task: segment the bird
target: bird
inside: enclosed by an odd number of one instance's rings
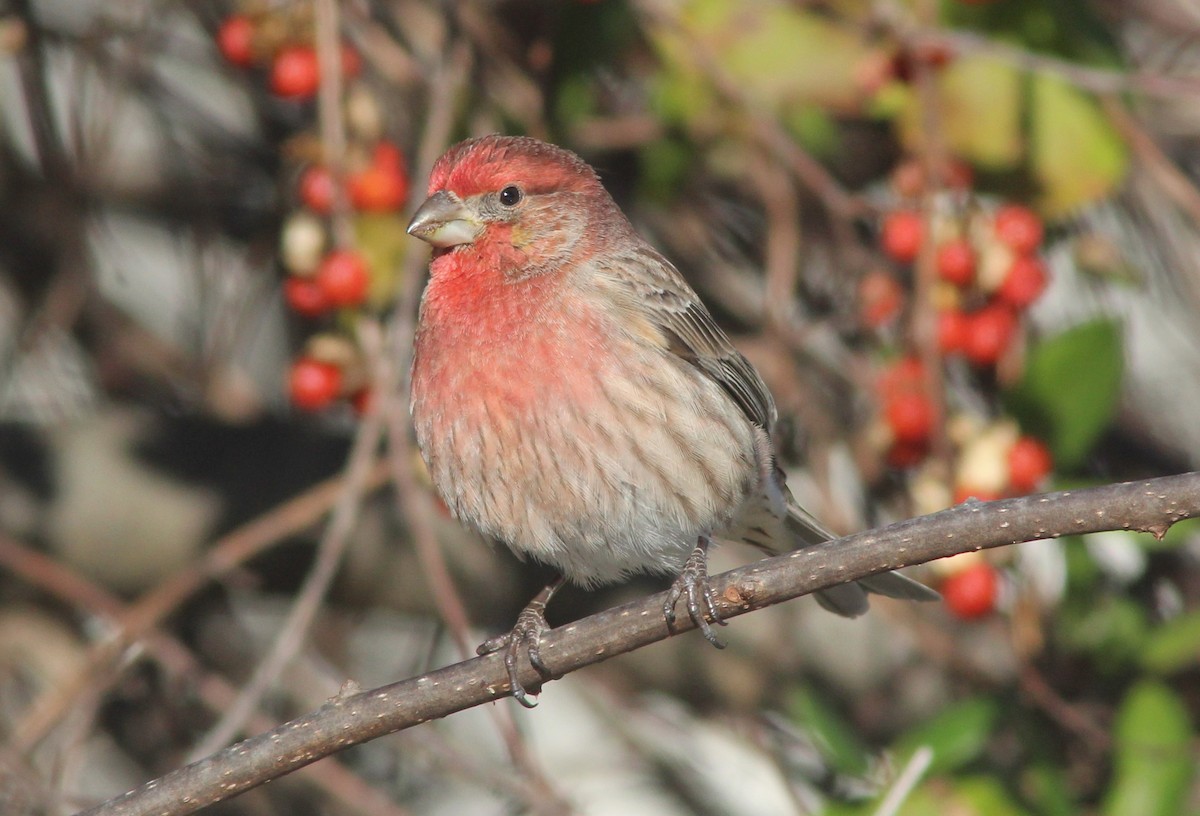
[[[428,280],[421,299],[410,376],[410,407],[417,444],[435,489],[454,516],[524,557],[551,567],[557,575],[522,611],[512,631],[483,643],[478,654],[503,651],[512,695],[527,708],[537,703],[517,679],[521,650],[540,673],[548,673],[538,651],[547,604],[564,580],[587,588],[614,583],[640,573],[675,575],[662,614],[672,628],[679,599],[707,640],[722,647],[709,621],[722,623],[707,574],[707,554],[714,540],[742,541],[774,554],[830,540],[835,536],[792,498],[770,436],[778,413],[762,377],[732,343],[676,267],[635,230],[588,163],[567,149],[529,137],[492,134],[452,145],[432,167],[426,199],[415,212],[406,232],[432,246]],[[867,592],[908,600],[934,600],[936,592],[898,573],[883,573],[816,592],[822,606],[843,616],[859,616],[868,609]]]

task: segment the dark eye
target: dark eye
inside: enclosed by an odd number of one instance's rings
[[[518,186],[510,185],[501,190],[499,197],[500,203],[506,207],[510,207],[514,206],[520,202],[523,196],[522,192]]]

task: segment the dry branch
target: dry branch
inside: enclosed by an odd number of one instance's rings
[[[1160,537],[1178,520],[1200,516],[1200,472],[1136,482],[990,502],[969,502],[932,515],[849,536],[733,570],[712,579],[725,617],[730,618],[850,580],[967,551],[1003,546],[1032,540],[1119,529],[1145,531]],[[230,797],[345,748],[505,696],[509,692],[502,657],[491,654],[370,691],[335,699],[316,711],[169,774],[85,812],[82,816],[178,816]],[[552,630],[543,637],[540,655],[556,677],[671,636],[662,618],[662,592]],[[535,689],[539,676],[526,664],[520,680]],[[679,632],[693,627],[686,617],[680,619]]]

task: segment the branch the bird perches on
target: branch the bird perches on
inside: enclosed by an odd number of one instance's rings
[[[1161,538],[1175,522],[1200,515],[1200,472],[1155,479],[989,502],[970,501],[940,512],[840,538],[816,546],[750,564],[712,578],[723,618],[732,618],[836,584],[960,553],[1047,538],[1114,530],[1142,531]],[[492,653],[373,690],[338,697],[318,710],[228,748],[83,812],[80,816],[179,816],[231,797],[351,746],[506,696],[509,691],[502,655]],[[541,655],[554,678],[694,628],[687,616],[679,617],[674,633],[668,630],[662,614],[664,592],[553,629],[542,637]],[[519,678],[532,689],[545,681],[526,663]]]

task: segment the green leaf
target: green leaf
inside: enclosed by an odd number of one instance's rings
[[[992,777],[971,776],[958,780],[938,780],[925,783],[914,790],[897,811],[898,816],[975,816],[1028,816],[1028,812],[1019,806],[998,780]]]
[[[399,276],[404,255],[409,246],[403,222],[398,215],[391,213],[361,213],[354,217],[355,242],[371,268],[371,283],[367,301],[373,308],[386,308],[394,298],[400,283]]]
[[[956,787],[956,792],[964,807],[959,812],[980,814],[978,816],[1027,816],[1028,812],[1019,806],[996,778],[980,776],[961,779]]]
[[[682,6],[678,29],[659,25],[649,31],[662,65],[655,88],[657,112],[668,120],[709,132],[730,125],[724,120],[714,120],[722,113],[708,73],[710,63],[723,72],[753,104],[776,115],[790,106],[814,106],[830,112],[859,110],[864,96],[857,74],[872,47],[861,38],[853,26],[783,3],[744,3],[739,0],[691,0]]]
[[[1171,673],[1200,663],[1200,610],[1194,610],[1177,617],[1152,631],[1144,646],[1141,656],[1141,663],[1147,670],[1159,673]]]
[[[1024,145],[1021,133],[1021,75],[1012,65],[996,58],[980,56],[963,56],[944,68],[938,79],[938,122],[946,148],[952,153],[991,171],[1011,169],[1020,161]],[[917,94],[906,97],[907,103],[899,122],[901,139],[910,150],[919,151],[928,130]]]
[[[1117,406],[1123,367],[1122,334],[1117,323],[1107,320],[1099,320],[1079,325],[1039,343],[1031,350],[1023,378],[1004,396],[1007,406],[1024,428],[1047,441],[1054,454],[1058,469],[1069,470],[1079,466],[1090,451],[1100,434],[1109,426]]]
[[[1027,768],[1021,775],[1020,788],[1024,798],[1036,807],[1037,812],[1043,816],[1075,816],[1078,810],[1069,793],[1070,788],[1063,769],[1046,764],[1040,764]]]
[[[1141,605],[1125,597],[1094,595],[1066,606],[1059,616],[1057,631],[1068,648],[1090,653],[1097,671],[1107,673],[1124,669],[1139,658],[1148,628],[1145,612]]]
[[[1193,771],[1191,744],[1193,736],[1185,706],[1175,693],[1165,685],[1156,681],[1142,681],[1128,693],[1119,710],[1115,727],[1114,781],[1104,801],[1103,816],[1177,816],[1183,813]]]
[[[976,759],[983,751],[995,725],[999,710],[996,700],[986,698],[973,698],[946,708],[931,720],[909,731],[897,743],[896,750],[899,757],[908,758],[921,746],[929,746],[934,754],[929,773],[942,773],[956,769]]]
[[[1032,76],[1030,154],[1031,170],[1043,190],[1038,204],[1046,216],[1051,218],[1069,215],[1083,205],[1110,196],[1124,177],[1128,164],[1127,147],[1094,100],[1058,78],[1043,74]]]
[[[868,770],[868,758],[867,751],[858,739],[853,729],[846,723],[829,702],[807,687],[801,687],[790,696],[788,708],[791,718],[806,729],[825,758],[837,769],[846,773],[861,775]]]

